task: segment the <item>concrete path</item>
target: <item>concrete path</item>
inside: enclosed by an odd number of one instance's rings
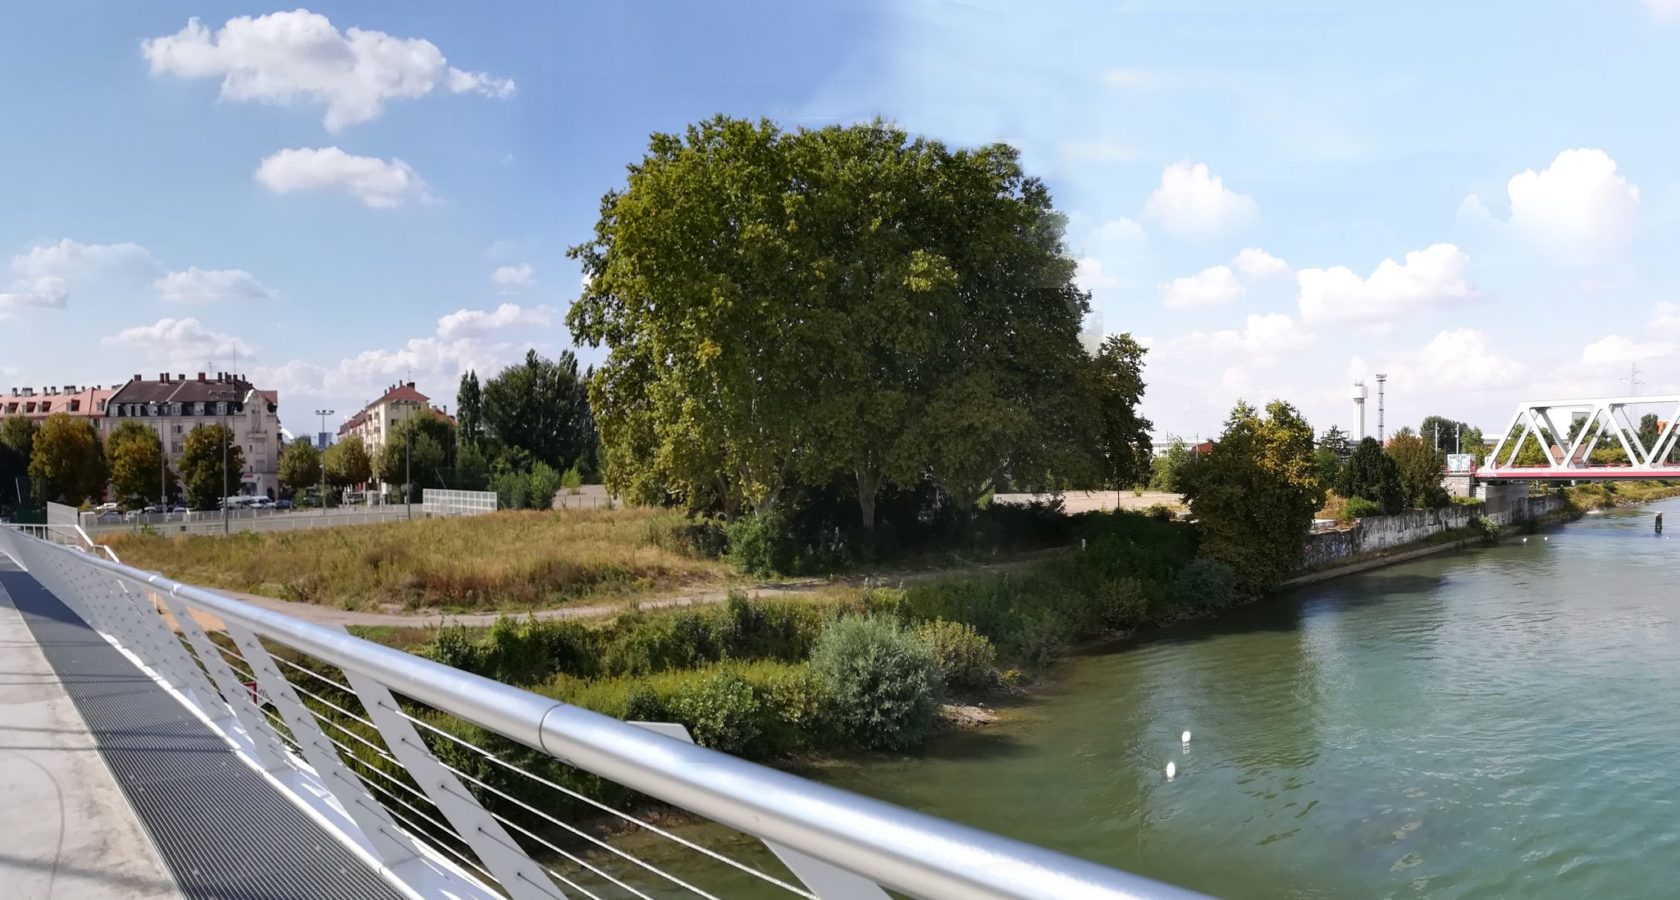
[[[0,589],[0,710],[0,811],[0,882],[8,899],[39,900],[82,898],[89,900],[147,900],[180,896],[128,803],[106,767],[91,735],[9,597]]]
[[[566,620],[596,618],[611,615],[634,606],[644,610],[667,609],[723,603],[733,589],[756,599],[809,597],[817,592],[837,587],[892,586],[941,578],[993,574],[1027,566],[1066,551],[1058,549],[1014,556],[1002,561],[954,568],[892,571],[842,579],[816,579],[723,589],[694,590],[659,598],[528,611],[457,614],[440,611],[392,613],[347,610],[314,604],[292,602],[254,594],[225,590],[218,593],[271,610],[315,623],[340,626],[410,627],[435,625],[441,622],[471,626],[488,626],[504,615]],[[207,628],[219,629],[221,623],[196,612],[194,616]]]

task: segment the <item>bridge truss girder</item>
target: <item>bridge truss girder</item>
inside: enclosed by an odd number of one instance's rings
[[[1520,403],[1485,464],[1476,471],[1478,479],[1591,478],[1629,478],[1680,477],[1680,465],[1666,463],[1680,442],[1680,394],[1586,399],[1529,401]],[[1629,417],[1628,407],[1650,407],[1668,411],[1655,441],[1647,448],[1640,439],[1638,423]],[[1515,459],[1530,435],[1536,439],[1549,462],[1542,466],[1516,466]],[[1629,462],[1625,465],[1591,465],[1591,454],[1601,445],[1621,448]],[[1586,412],[1584,425],[1571,441],[1567,434],[1577,412]],[[1560,428],[1557,414],[1566,415]]]

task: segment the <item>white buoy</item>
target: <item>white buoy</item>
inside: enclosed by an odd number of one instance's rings
[[[1186,730],[1181,734],[1181,744],[1187,745],[1190,743],[1192,735],[1190,731]]]
[[[1522,539],[1522,543],[1527,543],[1529,538],[1525,537]]]
[[[1543,542],[1549,542],[1549,536],[1543,536]]]
[[[1166,778],[1170,781],[1174,779],[1176,775],[1176,767],[1175,763],[1169,761],[1166,766],[1165,771]]]

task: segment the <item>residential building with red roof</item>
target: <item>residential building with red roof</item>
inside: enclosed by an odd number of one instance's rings
[[[277,471],[283,440],[278,414],[278,391],[258,390],[240,374],[199,372],[194,379],[182,374],[161,373],[154,381],[137,374],[121,386],[105,401],[106,431],[131,418],[159,431],[171,468],[177,468],[189,433],[197,427],[219,424],[230,427],[245,461],[237,483],[229,486],[230,493],[277,497],[281,491]]]

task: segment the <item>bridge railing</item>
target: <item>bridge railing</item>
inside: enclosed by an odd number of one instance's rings
[[[793,896],[837,900],[885,899],[885,889],[926,898],[1063,898],[1186,897],[1189,893],[1106,867],[844,791],[691,744],[680,726],[623,721],[122,564],[48,529],[0,528],[0,548],[170,690],[293,801],[310,809],[368,863],[409,895],[484,898]],[[663,803],[716,824],[659,813]],[[719,838],[725,828],[763,843]]]
[[[1500,438],[1474,475],[1485,480],[1537,478],[1680,478],[1680,464],[1673,461],[1680,451],[1680,395],[1660,395],[1579,399],[1525,401],[1519,404]],[[1538,446],[1545,461],[1539,465],[1518,463],[1518,458],[1530,440]],[[1595,463],[1592,456],[1601,447],[1618,452],[1617,463]],[[1654,434],[1635,423],[1647,411],[1659,425]]]

